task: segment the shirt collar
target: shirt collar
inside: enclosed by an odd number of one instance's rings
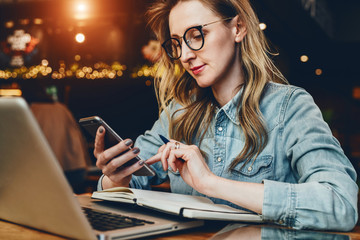
[[[237,125],[240,125],[239,119],[238,108],[240,104],[240,100],[243,92],[243,86],[238,92],[229,102],[219,109],[220,108],[216,108],[216,114],[215,118],[216,118],[219,112],[223,111],[232,122]]]

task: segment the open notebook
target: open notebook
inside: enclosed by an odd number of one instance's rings
[[[102,201],[92,200],[88,197],[75,197],[58,163],[29,108],[23,98],[0,98],[0,152],[1,156],[0,177],[0,218],[12,222],[70,238],[81,239],[128,239],[141,237],[199,226],[204,222],[200,220],[189,220],[178,217],[174,217],[144,209],[140,209],[128,204],[107,204]],[[86,217],[92,216],[95,221],[90,223]],[[110,224],[104,225],[106,219],[113,219]],[[99,220],[105,215],[104,220]]]
[[[248,211],[236,209],[226,205],[213,203],[210,199],[205,197],[155,191],[130,188],[120,187],[108,189],[101,191],[93,192],[92,198],[115,202],[135,204],[139,206],[151,209],[170,214],[182,216],[188,218],[192,218],[210,220],[239,221],[252,222],[262,222],[262,216]]]

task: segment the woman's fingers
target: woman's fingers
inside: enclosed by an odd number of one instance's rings
[[[161,160],[164,172],[165,170],[166,172],[168,168],[168,164],[167,160],[170,152],[170,149],[168,145],[170,143],[167,143],[165,148],[164,149],[161,153]]]
[[[131,146],[133,142],[129,139],[126,139],[117,144],[112,147],[101,152],[96,152],[97,153],[96,157],[97,159],[96,166],[101,169],[107,165],[110,161],[111,160],[116,157],[120,154],[128,150],[129,150],[129,146]],[[96,150],[95,151],[94,149],[94,155]]]
[[[161,161],[161,156],[162,152],[160,152],[150,158],[146,160],[146,163],[149,165],[151,165],[157,162]]]
[[[158,153],[160,153],[165,149],[167,145],[166,144],[162,145],[158,150]]]
[[[172,170],[175,172],[178,170],[176,164],[175,165],[176,158],[173,151],[171,151],[168,159],[168,163]]]
[[[169,165],[168,164],[168,159],[172,149],[175,149],[175,143],[177,143],[177,142],[173,140],[169,140],[171,141],[165,144],[159,148],[159,153],[161,153],[161,161],[163,166],[163,170],[166,171],[167,171]],[[173,166],[169,166],[172,168],[173,170]]]
[[[105,148],[104,143],[105,129],[101,126],[100,128],[99,126],[96,136],[94,146],[94,155],[97,159],[96,164],[97,167],[103,170],[105,169],[103,168],[108,168],[112,169],[113,168],[119,164],[121,165],[128,161],[123,159],[125,158],[121,158],[124,154],[121,153],[127,152],[125,153],[125,157],[131,155],[131,151],[129,151],[129,147],[134,143],[131,139],[126,139],[115,145],[105,150],[103,149]],[[138,147],[131,150],[135,151],[136,156],[139,151]],[[113,162],[112,160],[115,158],[118,158]],[[113,163],[109,165],[110,166],[106,166],[111,162]],[[108,172],[108,169],[106,169],[106,172]],[[120,153],[121,155],[119,156]],[[127,158],[130,159],[132,158]]]
[[[123,181],[121,180],[127,177],[130,177],[134,172],[140,169],[143,165],[145,161],[143,160],[138,161],[138,162],[126,167],[115,170],[112,175],[111,178],[114,180],[112,181],[118,182]]]
[[[97,155],[104,151],[104,143],[105,129],[101,126],[100,126],[97,131],[96,134],[94,146],[94,155],[97,159],[98,157]]]
[[[187,154],[188,156],[188,151],[191,150],[188,145],[183,144],[178,142],[175,142],[173,145],[173,149],[172,149],[168,158],[168,163],[174,172],[178,170],[178,166],[183,166],[182,164],[189,159],[183,157]]]
[[[174,162],[175,162],[175,159],[172,153],[174,150],[182,148],[185,149],[187,145],[181,143],[173,140],[169,140],[171,141],[164,145],[163,145],[159,151],[161,154],[161,160],[163,167],[163,168],[165,172],[168,168],[170,166],[173,171],[177,171],[177,168]],[[169,161],[170,156],[173,160],[174,161]],[[161,153],[160,151],[161,149]]]
[[[112,174],[112,173],[121,169],[125,167],[122,166],[129,161],[134,158],[139,154],[140,150],[140,149],[135,147],[135,148],[132,149],[118,156],[114,157],[112,157],[110,161],[102,168],[103,173],[106,175]],[[108,154],[112,154],[115,152],[112,152]],[[118,145],[122,143],[122,142],[118,144]],[[133,164],[131,165],[135,165],[137,164]],[[106,153],[107,151],[103,152]]]
[[[133,141],[130,139],[126,139],[111,147],[105,150],[105,130],[103,127],[99,127],[96,134],[94,146],[94,155],[97,159],[96,166],[101,169],[104,175],[106,175],[108,180],[118,185],[122,185],[126,186],[129,182],[132,174],[143,166],[144,162],[143,160],[132,163],[126,164],[137,156],[140,152],[139,148],[135,148],[131,149],[129,147],[133,145]],[[113,183],[108,186],[114,185]]]

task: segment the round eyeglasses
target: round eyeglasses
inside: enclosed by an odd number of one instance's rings
[[[165,50],[168,56],[172,59],[178,59],[181,57],[182,51],[181,42],[181,38],[184,39],[185,44],[191,49],[191,50],[196,51],[200,50],[204,45],[204,38],[203,27],[222,21],[224,21],[232,19],[234,17],[230,17],[228,18],[222,19],[205,24],[188,28],[180,39],[176,38],[170,38],[165,41],[162,45],[162,46]]]

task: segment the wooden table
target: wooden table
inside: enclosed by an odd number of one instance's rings
[[[28,240],[64,240],[65,238],[25,227],[19,225],[4,221],[0,220],[0,239],[15,240],[21,239]],[[193,229],[163,234],[156,236],[146,238],[146,239],[159,240],[194,240],[192,239],[199,240],[208,239],[212,237],[224,227],[226,226],[226,223],[220,222],[211,222],[202,227]],[[352,240],[360,240],[360,226],[356,226],[352,232],[343,233],[336,233],[338,234],[347,235]],[[269,227],[268,225],[250,225],[254,228]],[[240,238],[240,237],[236,239],[248,239],[246,238]],[[328,233],[333,233],[331,232],[325,232]]]
[[[190,229],[157,235],[150,237],[145,238],[151,240],[202,240],[209,239],[214,236],[225,227],[230,223],[218,221],[206,221],[204,226],[192,229]],[[66,239],[66,238],[23,226],[2,220],[0,218],[0,240],[4,239],[9,240],[62,240]],[[360,225],[358,225],[350,232],[320,232],[323,233],[328,233],[339,234],[349,236],[349,239],[354,240],[360,240]],[[254,225],[249,225],[252,230],[256,229],[260,232],[261,227],[272,227],[279,228],[278,226],[261,224],[252,224]],[[237,237],[231,239],[249,240],[251,238],[241,236],[243,237]],[[168,189],[166,184],[157,190],[165,191]],[[81,195],[90,196],[90,193],[80,194]],[[312,239],[310,236],[305,239]],[[261,238],[254,238],[256,239],[262,239]],[[280,229],[286,229],[285,227]],[[321,239],[320,237],[315,239]],[[250,234],[254,235],[253,233]]]

